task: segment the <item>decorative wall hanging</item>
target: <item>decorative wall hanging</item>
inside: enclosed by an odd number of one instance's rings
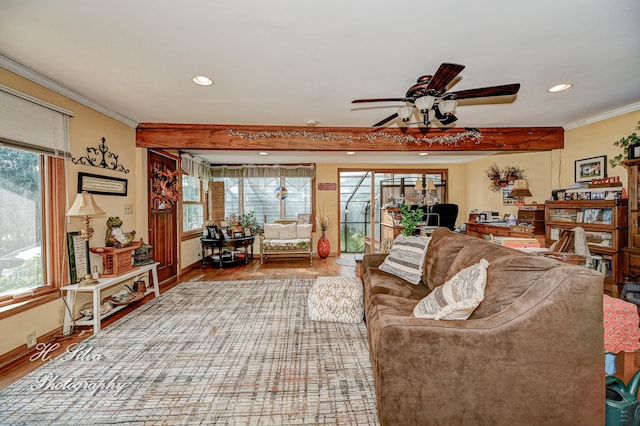
[[[124,168],[121,164],[118,164],[118,155],[112,152],[109,152],[109,148],[106,144],[106,139],[102,136],[101,143],[97,148],[91,147],[86,148],[88,155],[77,159],[73,158],[72,159],[73,164],[92,165],[90,166],[105,168],[111,170],[124,172],[125,173],[129,173],[129,169]],[[95,158],[91,157],[90,154],[95,154]],[[99,161],[98,155],[102,158]]]
[[[277,200],[285,200],[288,196],[288,190],[284,187],[279,187],[279,186],[274,190],[274,194]]]
[[[127,179],[123,179],[78,172],[78,183],[77,192],[80,193],[85,191],[93,194],[110,195],[127,196]]]
[[[494,163],[492,163],[487,170],[486,173],[487,178],[490,182],[490,191],[497,192],[508,186],[511,183],[516,180],[525,179],[525,172],[518,166],[507,166],[503,169],[501,169]]]
[[[180,189],[178,176],[179,172],[176,170],[172,170],[163,165],[155,165],[152,170],[152,201],[162,204],[165,203],[175,204],[178,202],[180,194]]]
[[[318,141],[344,141],[348,144],[356,142],[367,142],[375,145],[376,140],[382,139],[396,142],[400,144],[405,143],[426,144],[430,146],[437,144],[451,146],[459,146],[460,143],[471,141],[479,145],[482,138],[482,133],[477,129],[470,128],[466,131],[444,136],[423,137],[417,138],[411,135],[403,135],[374,132],[363,133],[359,136],[355,137],[349,136],[350,137],[321,132],[297,131],[259,131],[255,132],[247,131],[237,131],[230,129],[227,130],[228,135],[240,138],[246,140],[269,139],[277,139],[295,137],[305,137],[308,139]]]

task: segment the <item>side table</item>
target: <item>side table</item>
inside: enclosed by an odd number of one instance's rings
[[[84,317],[75,321],[75,325],[93,325],[93,335],[99,334],[101,327],[101,320],[126,307],[128,305],[117,306],[107,313],[100,315],[101,297],[101,290],[123,282],[144,273],[151,271],[153,283],[150,282],[150,286],[145,295],[155,292],[155,298],[160,296],[157,272],[158,261],[154,263],[136,267],[128,272],[116,277],[98,278],[99,283],[94,285],[82,286],[75,284],[61,287],[61,291],[66,291],[66,299],[69,309],[65,309],[63,328],[63,335],[69,334],[73,322],[72,315],[74,310],[75,298],[77,292],[91,292],[93,297],[93,318],[88,318]]]

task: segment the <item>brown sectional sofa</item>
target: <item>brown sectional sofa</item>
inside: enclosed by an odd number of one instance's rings
[[[554,260],[527,254],[439,227],[433,234],[425,259],[423,283],[414,285],[378,269],[387,254],[366,254],[363,260],[363,274],[365,307],[379,418],[382,425],[604,425],[605,387],[602,306],[603,276],[595,271],[569,266]],[[420,299],[464,268],[474,264],[483,258],[490,262],[484,300],[467,321],[432,320],[414,317],[411,312]]]

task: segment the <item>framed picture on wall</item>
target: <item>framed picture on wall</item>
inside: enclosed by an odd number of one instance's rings
[[[593,179],[605,178],[607,175],[607,155],[588,158],[575,161],[575,182],[589,182]]]

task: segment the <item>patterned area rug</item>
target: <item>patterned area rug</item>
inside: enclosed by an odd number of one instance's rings
[[[230,424],[235,425],[333,424],[377,424],[376,404],[365,325],[310,321],[307,314],[307,294],[314,280],[281,280],[183,283],[133,312],[79,346],[68,348],[66,354],[49,362],[19,381],[0,391],[0,424],[30,425],[35,424],[94,425],[105,424],[150,425]]]

